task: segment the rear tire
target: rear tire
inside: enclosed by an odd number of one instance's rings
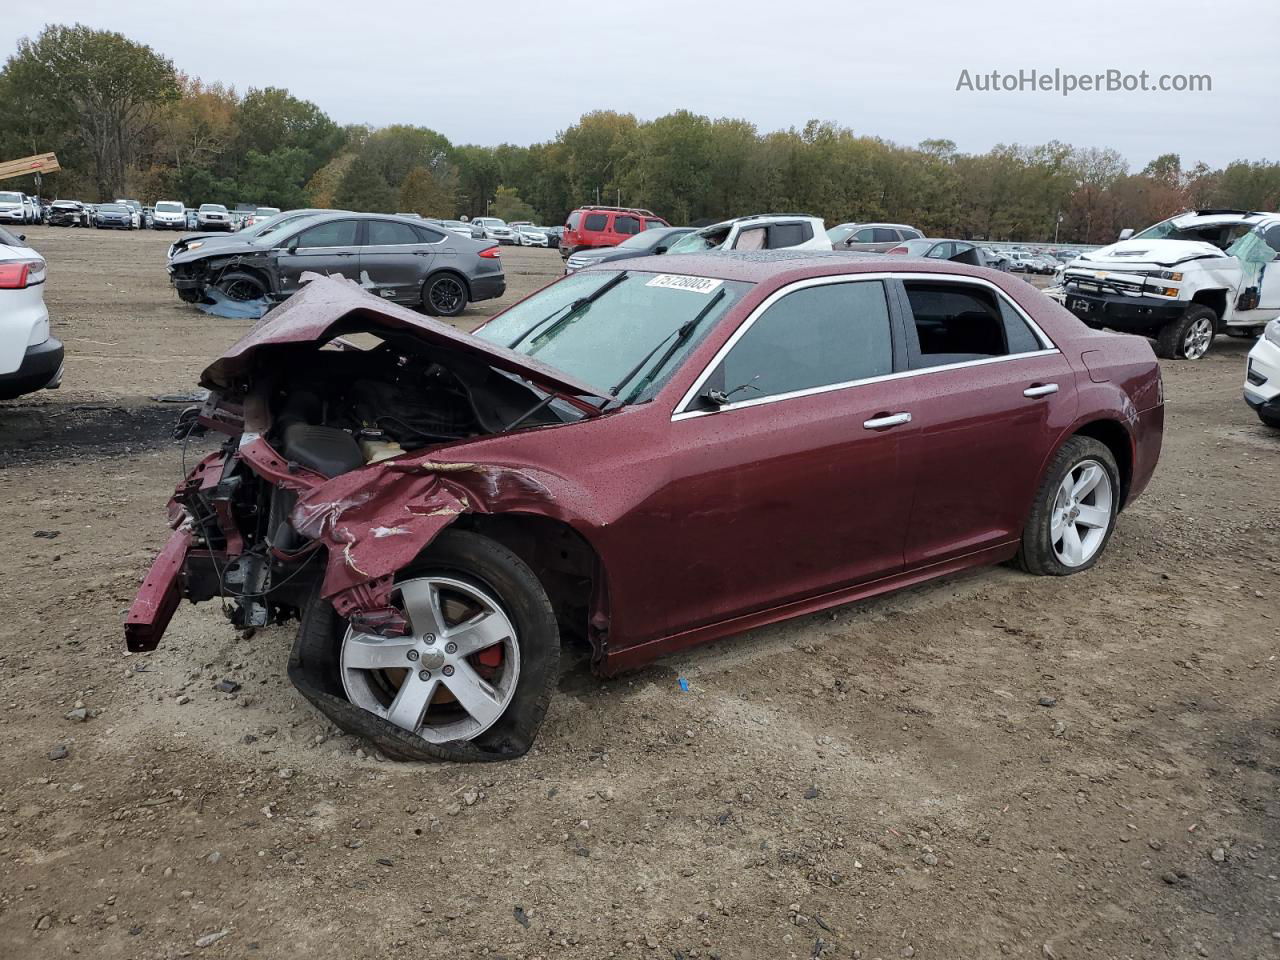
[[[1104,444],[1090,437],[1074,436],[1062,444],[1051,460],[1025,525],[1016,561],[1023,570],[1034,575],[1063,576],[1082,572],[1092,567],[1102,555],[1114,531],[1121,500],[1120,476],[1114,457]]]
[[[1196,360],[1205,356],[1211,348],[1217,325],[1217,315],[1208,307],[1201,305],[1192,305],[1180,317],[1161,328],[1156,339],[1156,353],[1160,358]]]
[[[423,308],[428,315],[441,317],[454,317],[460,315],[468,304],[468,296],[465,282],[455,274],[443,273],[428,278],[423,288],[422,299]]]

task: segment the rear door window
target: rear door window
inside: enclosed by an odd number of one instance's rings
[[[896,243],[899,239],[897,230],[888,228],[878,227],[873,229],[873,238],[876,243],[889,242]]]
[[[629,236],[641,232],[641,221],[636,217],[628,215],[615,215],[614,222],[614,231],[620,234]]]
[[[903,284],[910,305],[916,342],[912,350],[911,367],[917,369],[1003,356],[1018,350],[1010,350],[1005,319],[995,293],[987,288],[965,283],[908,281]]]
[[[589,213],[584,217],[583,224],[583,229],[589,231],[603,231],[606,227],[608,220],[607,214],[603,213]]]
[[[413,245],[421,242],[416,231],[412,226],[393,221],[370,220],[367,227],[368,231],[367,246]]]
[[[893,372],[892,334],[885,292],[881,281],[860,281],[809,286],[784,296],[759,316],[726,356],[716,377],[727,392],[740,391],[732,395],[738,402],[845,383]]]

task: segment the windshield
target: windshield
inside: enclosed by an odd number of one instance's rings
[[[255,224],[251,227],[240,231],[239,235],[240,239],[251,238],[254,243],[271,243],[287,228],[292,228],[302,221],[325,215],[310,213],[295,213],[293,214],[282,214]]]
[[[648,250],[662,241],[665,234],[660,236],[656,230],[648,230],[630,237],[617,245],[615,249],[629,249]]]
[[[1161,239],[1210,243],[1224,250],[1251,229],[1248,224],[1236,222],[1195,223],[1179,226],[1173,218],[1154,225],[1135,235],[1130,239],[1139,240]]]
[[[158,212],[167,212],[181,213],[185,210],[182,204],[175,202],[157,202],[154,209]]]
[[[856,225],[841,225],[827,229],[827,234],[830,240],[833,244],[842,242],[848,238],[856,229]]]
[[[22,201],[22,194],[17,192],[0,192],[0,203],[5,203],[20,204]]]
[[[131,211],[125,205],[112,203],[112,204],[100,204],[97,209],[101,212],[116,213],[130,213]]]
[[[649,399],[699,341],[752,285],[739,281],[703,280],[696,291],[669,284],[687,284],[698,279],[647,273],[629,273],[620,282],[618,271],[597,270],[572,274],[504,312],[474,333],[479,338],[505,346],[520,340],[514,349],[599,388],[603,396],[617,390],[618,398],[629,403]],[[710,304],[711,308],[657,374],[652,368],[665,353],[659,350],[648,364],[640,364],[657,347],[677,341],[680,328],[697,317]],[[616,284],[596,301],[573,312],[573,304],[612,282]],[[713,296],[723,289],[724,294],[712,305]]]
[[[268,218],[276,215],[282,212],[277,208],[273,208],[266,207],[262,208],[258,208],[253,215],[256,217]]]
[[[933,246],[936,241],[923,239],[921,240],[908,240],[896,247],[895,250],[905,248],[907,256],[921,256],[928,252]]]
[[[226,207],[222,205],[212,204],[204,204],[199,207],[200,212],[220,212],[224,213],[227,212]]]

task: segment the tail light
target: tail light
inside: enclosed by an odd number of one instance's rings
[[[45,261],[39,259],[18,261],[0,262],[0,289],[22,289],[41,283],[45,280],[46,270]]]
[[[479,252],[478,256],[487,259],[500,259],[499,246],[492,246]]]
[[[908,247],[901,245],[896,247],[892,248],[887,251],[888,254],[906,254],[908,251]]]

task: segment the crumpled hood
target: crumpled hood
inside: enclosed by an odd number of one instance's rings
[[[1104,264],[1115,269],[1130,268],[1139,269],[1152,266],[1172,266],[1192,260],[1211,258],[1227,258],[1226,254],[1210,242],[1158,239],[1149,240],[1129,239],[1083,254],[1068,266]]]
[[[225,389],[252,370],[257,353],[281,344],[324,343],[355,328],[375,331],[380,328],[411,333],[428,342],[480,358],[493,367],[519,375],[547,391],[572,395],[601,396],[601,390],[530,357],[460,331],[447,324],[369,294],[352,280],[304,273],[305,287],[282,305],[268,313],[257,325],[202,372],[200,384],[208,389]]]

